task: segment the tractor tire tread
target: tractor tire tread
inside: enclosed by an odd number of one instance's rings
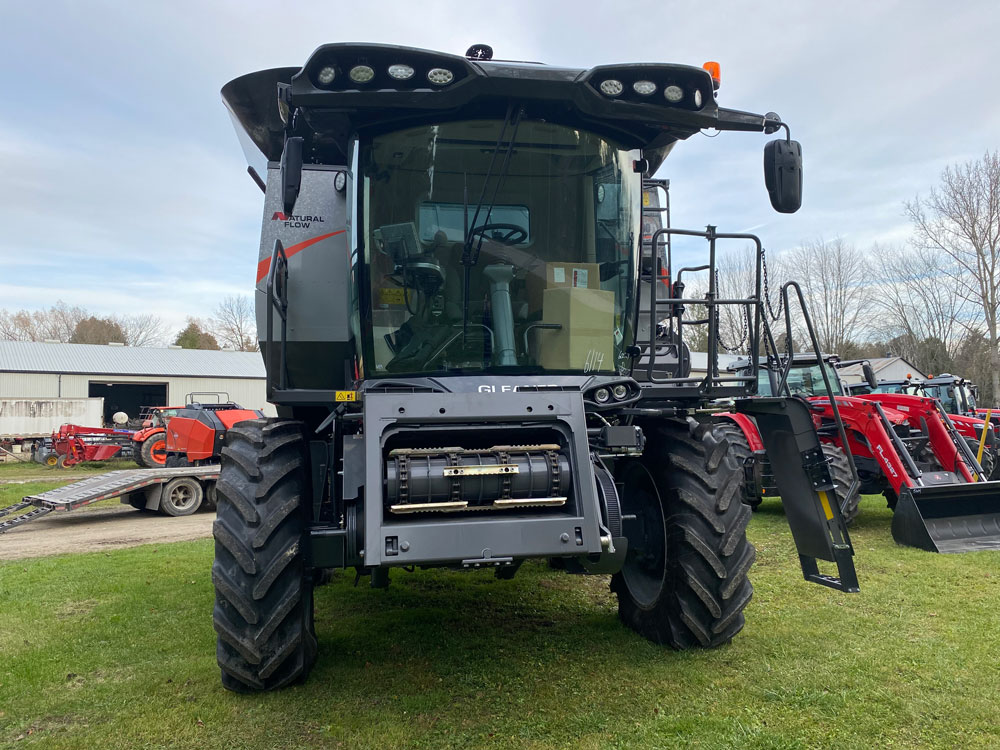
[[[742,474],[725,435],[689,419],[686,425],[675,420],[648,428],[650,435],[645,462],[661,493],[667,532],[666,584],[653,605],[642,608],[629,594],[627,584],[621,572],[612,577],[612,589],[619,598],[619,615],[623,622],[648,639],[679,650],[694,647],[712,648],[725,644],[744,627],[743,611],[752,597],[752,587],[747,575],[756,555],[745,534],[751,513],[745,504],[733,501],[741,496]]]
[[[218,638],[217,655],[224,687],[239,693],[274,690],[305,679],[315,661],[317,648],[313,619],[312,582],[305,556],[306,493],[309,487],[303,456],[306,446],[301,424],[290,420],[249,420],[229,429],[217,488],[218,508],[215,525],[216,553],[212,576],[216,591],[213,619]]]
[[[829,468],[833,481],[836,486],[835,496],[846,524],[851,524],[859,512],[860,490],[856,489],[848,498],[847,494],[853,480],[848,458],[840,447],[823,442],[822,447],[824,454],[829,461]]]
[[[742,429],[734,422],[727,420],[714,425],[713,430],[716,434],[726,438],[730,446],[731,454],[736,458],[737,462],[741,467],[748,458],[753,458],[754,454]],[[748,490],[743,499],[743,503],[753,510],[757,509],[763,501],[761,497],[753,493]],[[741,474],[741,482],[744,479]]]

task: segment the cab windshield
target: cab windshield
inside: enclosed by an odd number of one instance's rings
[[[627,363],[625,349],[631,343],[636,271],[634,259],[640,231],[641,179],[631,165],[640,156],[590,132],[546,122],[523,120],[515,127],[496,119],[423,126],[373,137],[360,143],[361,219],[366,275],[363,293],[370,295],[371,320],[359,322],[365,345],[366,370],[374,375],[491,371],[614,372]]]
[[[789,373],[787,380],[787,385],[792,395],[799,395],[807,397],[832,395],[827,391],[824,381],[821,366],[825,369],[833,391],[833,395],[843,395],[840,384],[840,380],[835,368],[826,363],[807,366],[793,366]],[[774,395],[770,380],[770,372],[762,367],[758,375],[758,395],[770,396]],[[775,379],[780,378],[780,373],[775,373]]]
[[[971,389],[965,386],[939,385],[923,386],[923,394],[938,399],[947,413],[958,414],[974,412],[976,408],[976,401]]]

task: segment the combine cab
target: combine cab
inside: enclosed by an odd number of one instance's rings
[[[985,469],[977,458],[977,447],[995,443],[993,429],[978,419],[949,416],[937,399],[903,393],[873,393],[848,397],[834,367],[840,361],[834,356],[796,355],[790,362],[762,361],[759,391],[764,394],[784,392],[808,400],[832,468],[846,460],[853,460],[849,475],[839,471],[844,480],[838,493],[845,516],[851,519],[857,512],[858,493],[883,493],[894,512],[892,532],[896,542],[938,552],[953,552],[1000,547],[1000,482],[988,481],[991,464]],[[724,414],[718,430],[734,442],[745,459],[748,488],[746,494],[752,504],[769,491],[769,462],[757,447],[760,442],[754,422],[741,415]],[[877,388],[869,369],[869,392]],[[838,430],[838,414],[846,429]],[[992,450],[986,454],[992,460]]]
[[[492,50],[479,44],[462,57],[427,50],[371,44],[331,44],[320,47],[303,66],[250,73],[225,85],[223,96],[251,158],[251,174],[265,191],[256,301],[269,396],[281,418],[245,422],[229,429],[222,452],[216,539],[214,620],[223,685],[237,691],[271,690],[305,679],[316,657],[312,591],[329,569],[352,568],[383,588],[394,569],[444,567],[513,577],[524,560],[547,559],[569,572],[610,574],[622,622],[648,639],[677,649],[725,644],[742,628],[754,552],[744,533],[751,512],[739,502],[739,468],[707,421],[705,406],[727,396],[759,420],[807,581],[856,592],[851,544],[838,509],[826,500],[833,486],[807,406],[794,398],[752,399],[757,375],[732,376],[717,369],[718,306],[734,305],[751,320],[753,346],[766,334],[760,299],[761,244],[753,235],[672,229],[661,218],[644,237],[642,220],[666,205],[642,202],[651,176],[676,144],[705,129],[786,133],[765,147],[766,181],[772,204],[781,213],[798,210],[801,192],[801,152],[778,117],[719,108],[716,78],[706,69],[666,64],[629,64],[576,69],[491,60]],[[715,286],[717,243],[754,243],[758,252],[756,289],[739,299],[718,299]],[[672,272],[669,236],[704,240],[708,299],[684,298],[685,267]],[[682,343],[685,325],[708,326],[709,374],[694,377]],[[695,303],[710,309],[707,319],[685,321],[684,310]],[[837,575],[820,573],[820,560],[835,564]]]

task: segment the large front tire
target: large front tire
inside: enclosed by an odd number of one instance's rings
[[[309,507],[307,500],[306,446],[301,423],[288,420],[245,421],[228,430],[217,487],[218,509],[214,524],[215,556],[212,573],[216,596],[212,622],[218,635],[217,656],[224,688],[238,692],[274,690],[305,679],[316,659],[317,645],[313,620],[313,585],[306,564],[307,531],[305,509]]]
[[[691,419],[687,423],[671,422],[649,429],[648,448],[642,460],[623,463],[616,472],[616,481],[622,484],[621,503],[629,549],[623,570],[612,577],[611,588],[618,595],[620,620],[651,641],[679,649],[722,646],[744,627],[743,611],[753,595],[748,573],[756,554],[745,533],[752,512],[741,500],[742,471],[731,455],[728,441]]]

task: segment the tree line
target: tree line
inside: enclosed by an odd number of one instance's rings
[[[882,244],[860,247],[840,237],[814,240],[767,256],[769,312],[782,319],[774,324],[774,331],[785,331],[780,293],[782,282],[795,279],[800,286],[822,350],[845,359],[901,356],[928,375],[949,372],[968,378],[979,384],[983,403],[1000,404],[1000,152],[987,153],[982,158],[945,168],[937,185],[902,206],[913,228],[908,241],[892,245]],[[719,257],[717,286],[719,298],[745,297],[753,292],[756,254],[752,248],[742,248]],[[736,307],[719,308],[719,350],[748,355],[749,339],[745,317]],[[792,304],[794,350],[811,350],[797,306]],[[686,329],[688,345],[694,350],[706,351],[707,326],[693,326]],[[693,305],[685,319],[705,319],[705,308]],[[702,295],[707,285],[705,278],[699,280]],[[788,345],[782,337],[779,350]]]
[[[57,341],[62,343],[101,344],[117,343],[139,347],[154,347],[172,344],[188,349],[258,351],[256,324],[252,302],[248,296],[231,295],[222,300],[209,318],[188,317],[185,328],[174,332],[161,317],[151,314],[115,315],[99,316],[80,306],[72,306],[60,301],[46,309],[32,311],[0,309],[0,340],[27,341]]]

